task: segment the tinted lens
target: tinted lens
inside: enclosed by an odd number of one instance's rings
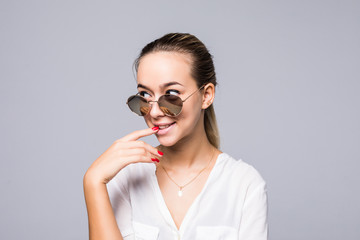
[[[136,95],[129,97],[129,98],[127,102],[128,105],[131,110],[140,116],[143,116],[150,112],[150,105],[145,99],[140,96],[137,96]]]
[[[164,95],[159,98],[158,103],[161,110],[168,116],[176,116],[181,112],[183,103],[180,97],[179,97],[175,95]]]

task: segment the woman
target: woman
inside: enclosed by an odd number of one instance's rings
[[[266,217],[267,211],[265,183],[255,169],[241,160],[237,161],[219,150],[219,137],[213,105],[216,82],[215,72],[212,57],[202,42],[192,35],[188,34],[172,33],[164,36],[146,45],[135,62],[138,93],[127,100],[131,110],[144,118],[149,128],[133,132],[113,143],[90,167],[84,177],[84,191],[88,211],[90,239],[202,239],[206,240],[217,239],[253,239],[260,240],[267,239],[267,226]],[[156,148],[138,139],[152,134],[156,135],[160,145]]]

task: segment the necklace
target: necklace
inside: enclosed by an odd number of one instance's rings
[[[190,184],[198,177],[200,176],[202,172],[208,168],[214,157],[215,153],[215,148],[214,148],[212,156],[209,162],[206,167],[205,167],[194,177],[189,181],[183,185],[180,185],[173,180],[168,173],[165,168],[161,165],[160,165],[170,180],[179,188],[178,192],[178,196],[181,197],[183,196],[183,189]]]

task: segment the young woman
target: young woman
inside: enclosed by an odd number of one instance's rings
[[[84,177],[84,190],[88,213],[90,239],[159,239],[166,240],[173,239],[204,240],[221,239],[262,240],[267,239],[267,204],[265,182],[254,168],[240,160],[236,160],[219,150],[219,137],[213,105],[216,82],[215,72],[212,57],[203,43],[191,34],[170,33],[146,45],[135,62],[137,77],[137,94],[129,98],[127,103],[131,110],[144,118],[149,128],[133,132],[114,142],[90,167]],[[160,146],[154,147],[138,139],[153,134],[157,136]]]

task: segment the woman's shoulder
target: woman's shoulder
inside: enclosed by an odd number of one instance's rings
[[[250,164],[246,162],[241,159],[236,159],[228,154],[226,153],[221,153],[218,158],[218,160],[217,164],[222,174],[220,175],[226,176],[231,179],[235,179],[239,182],[246,183],[250,183],[258,185],[259,184],[265,184],[265,181],[259,172]]]

